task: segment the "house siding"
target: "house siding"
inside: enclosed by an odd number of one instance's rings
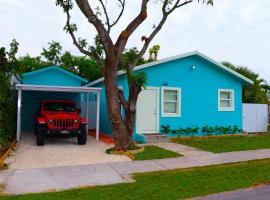
[[[159,120],[160,126],[165,125],[170,125],[172,129],[181,127],[184,128],[194,126],[200,127],[208,125],[209,126],[232,126],[236,125],[242,129],[242,80],[236,77],[230,73],[222,69],[217,67],[211,62],[197,55],[186,57],[139,70],[134,73],[143,72],[147,74],[147,86],[158,87],[161,92],[161,86],[176,87],[181,88],[181,117],[162,117],[161,109],[159,110],[160,118]],[[234,89],[234,111],[228,112],[218,112],[218,89]],[[111,134],[111,129],[108,121],[108,117],[106,107],[105,90],[102,90],[101,99],[101,130],[106,133]],[[118,85],[123,87],[126,97],[128,94],[128,87],[125,75],[120,75],[118,79]],[[141,135],[137,133],[135,127],[135,138],[139,137],[139,141],[141,139]],[[104,87],[103,83],[99,83],[93,86]],[[190,68],[194,65],[195,69]],[[161,106],[161,97],[159,97]]]

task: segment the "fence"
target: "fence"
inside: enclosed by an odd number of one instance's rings
[[[268,118],[268,105],[266,104],[243,104],[243,130],[247,132],[267,132]]]

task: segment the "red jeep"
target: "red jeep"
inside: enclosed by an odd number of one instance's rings
[[[79,145],[84,145],[87,140],[87,133],[86,126],[87,122],[86,118],[81,118],[79,115],[81,111],[80,109],[76,109],[75,102],[68,100],[42,100],[35,121],[35,133],[37,137],[36,143],[39,147],[45,144],[45,137],[77,137]]]

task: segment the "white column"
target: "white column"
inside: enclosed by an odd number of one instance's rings
[[[99,141],[99,135],[100,119],[100,91],[97,91],[96,96],[97,94],[96,103],[97,107],[96,116],[96,140]]]
[[[88,133],[89,124],[88,126],[89,120],[89,93],[85,93],[86,95],[86,114],[87,124],[86,128],[87,132]]]
[[[21,104],[22,92],[20,88],[18,90],[18,94],[17,109],[17,127],[16,140],[19,141],[21,134]]]

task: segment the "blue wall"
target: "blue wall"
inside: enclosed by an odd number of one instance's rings
[[[147,86],[160,87],[167,83],[169,87],[180,87],[182,91],[181,100],[181,117],[162,117],[160,109],[160,125],[169,125],[173,128],[196,126],[201,127],[206,125],[213,126],[223,126],[236,125],[242,129],[242,80],[227,72],[219,68],[213,64],[197,55],[192,56],[176,60],[139,70],[135,73],[142,71],[146,73],[148,77]],[[218,88],[225,89],[234,89],[235,109],[233,112],[218,112]],[[103,88],[101,96],[101,130],[106,133],[111,134],[111,129],[108,121],[108,117],[106,109],[106,105],[105,92],[103,83],[99,83],[94,86]],[[125,94],[127,95],[128,89],[127,82],[124,74],[119,77],[118,84],[123,86]],[[191,66],[196,65],[196,69],[192,70]],[[134,137],[138,137],[140,136],[135,135]],[[160,99],[160,106],[161,104],[161,97]]]

